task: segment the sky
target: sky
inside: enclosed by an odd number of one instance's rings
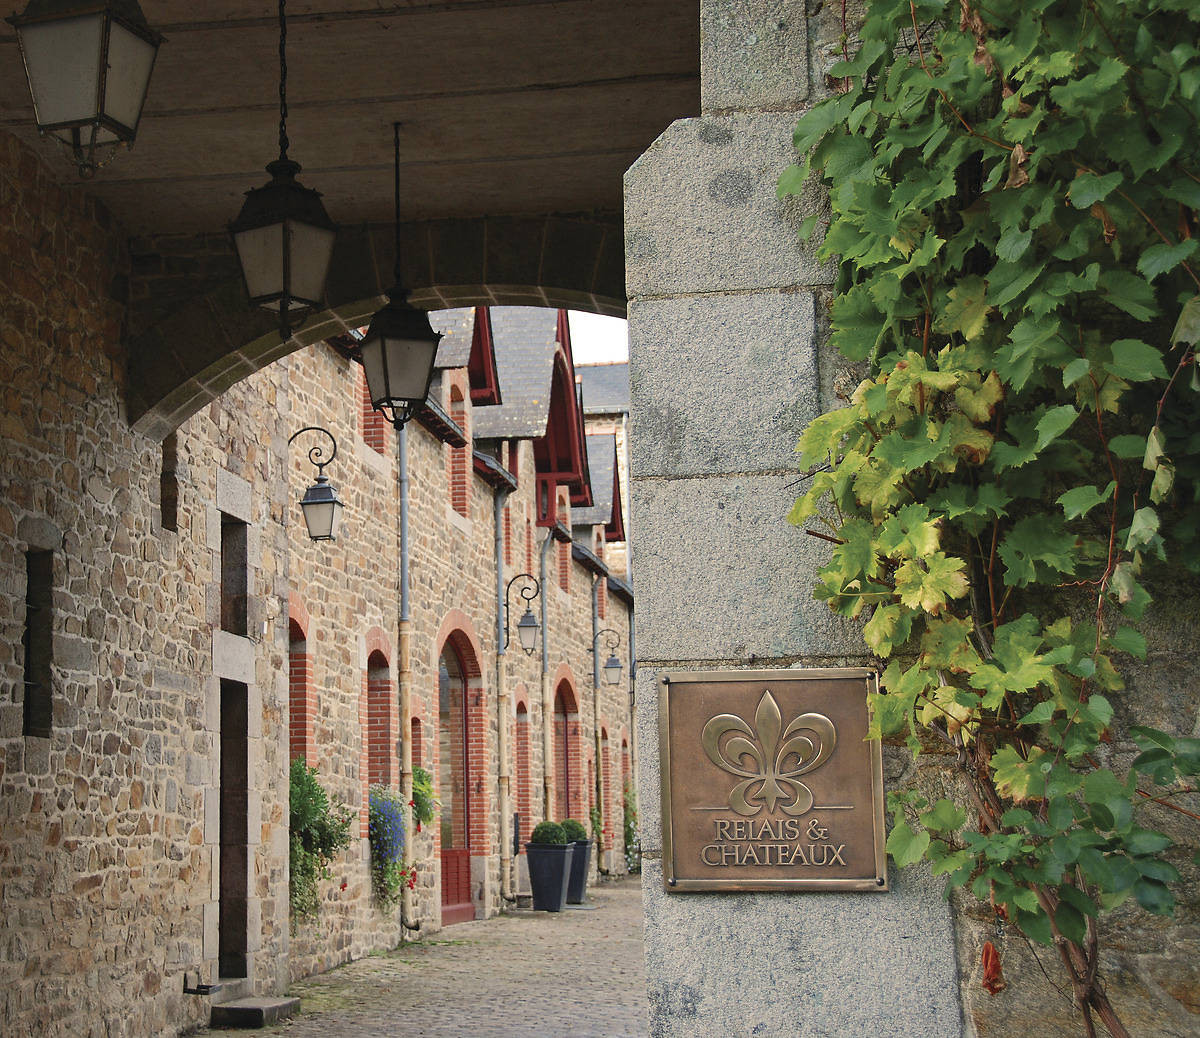
[[[574,364],[590,364],[623,362],[628,360],[627,323],[625,319],[598,315],[576,311],[569,311],[570,331]]]

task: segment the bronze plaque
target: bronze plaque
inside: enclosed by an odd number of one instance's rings
[[[663,676],[660,712],[664,879],[667,891],[726,890],[887,890],[881,747],[878,741],[867,741],[867,692],[877,689],[876,673],[865,668],[681,673]]]

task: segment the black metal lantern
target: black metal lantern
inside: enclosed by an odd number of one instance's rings
[[[517,625],[518,640],[522,648],[527,655],[532,655],[536,648],[536,641],[539,631],[539,625],[528,604],[525,611]]]
[[[272,178],[268,184],[246,192],[246,200],[237,219],[230,226],[251,303],[279,314],[280,334],[285,340],[291,333],[293,319],[322,302],[337,227],[329,218],[317,192],[296,182],[301,166],[287,157],[288,139],[286,133],[286,21],[284,0],[279,1],[280,47],[280,91],[279,158],[266,167]]]
[[[304,427],[289,438],[289,444],[304,432],[318,432],[330,438],[332,449],[328,458],[324,458],[323,449],[319,443],[308,451],[309,460],[319,470],[315,483],[307,488],[300,503],[311,541],[335,540],[343,506],[335,490],[322,471],[336,456],[337,446],[333,435],[321,427]]]
[[[536,649],[540,626],[531,609],[531,602],[537,598],[541,589],[539,581],[529,573],[520,573],[509,579],[505,593],[505,624],[503,649],[507,648],[510,639],[508,623],[509,607],[508,603],[512,586],[516,581],[524,579],[525,583],[519,588],[519,593],[526,604],[525,611],[516,625],[519,644],[526,655],[532,656]]]
[[[609,650],[609,656],[602,668],[605,684],[611,687],[616,686],[620,683],[622,674],[622,664],[615,654],[615,650],[620,644],[620,636],[618,632],[612,629],[602,629],[595,633],[591,650],[594,654],[598,652],[597,643],[602,635],[608,635],[606,646]]]
[[[16,30],[40,133],[52,135],[70,147],[81,176],[90,177],[98,166],[97,150],[132,144],[135,138],[157,52],[164,38],[148,25],[136,0],[30,0],[24,12],[6,19]]]
[[[426,312],[413,307],[408,301],[408,293],[401,285],[399,202],[399,123],[394,125],[395,262],[394,285],[388,292],[388,303],[373,316],[365,336],[359,345],[359,352],[373,408],[382,412],[394,426],[402,427],[425,402],[433,376],[434,364],[441,335],[433,330]]]

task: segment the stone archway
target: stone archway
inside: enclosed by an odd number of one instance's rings
[[[379,307],[393,279],[394,250],[392,225],[364,225],[339,229],[326,290],[326,309],[312,316],[284,342],[270,314],[249,307],[232,245],[224,235],[150,237],[133,242],[134,267],[126,397],[128,419],[136,431],[160,439],[239,381],[296,350],[362,326]],[[403,277],[415,305],[432,310],[471,305],[529,305],[570,308],[624,317],[624,237],[619,214],[602,215],[478,218],[415,223],[402,226]]]

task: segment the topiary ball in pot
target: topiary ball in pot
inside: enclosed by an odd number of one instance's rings
[[[529,839],[529,844],[536,845],[562,845],[570,842],[562,825],[552,821],[543,821],[534,828]]]
[[[526,846],[527,861],[534,909],[555,912],[561,911],[567,898],[572,859],[576,845],[568,841],[562,826],[555,822],[543,821],[535,827]]]
[[[572,842],[587,841],[589,838],[588,832],[581,822],[572,818],[568,818],[563,820],[560,824],[565,833],[567,842]]]

